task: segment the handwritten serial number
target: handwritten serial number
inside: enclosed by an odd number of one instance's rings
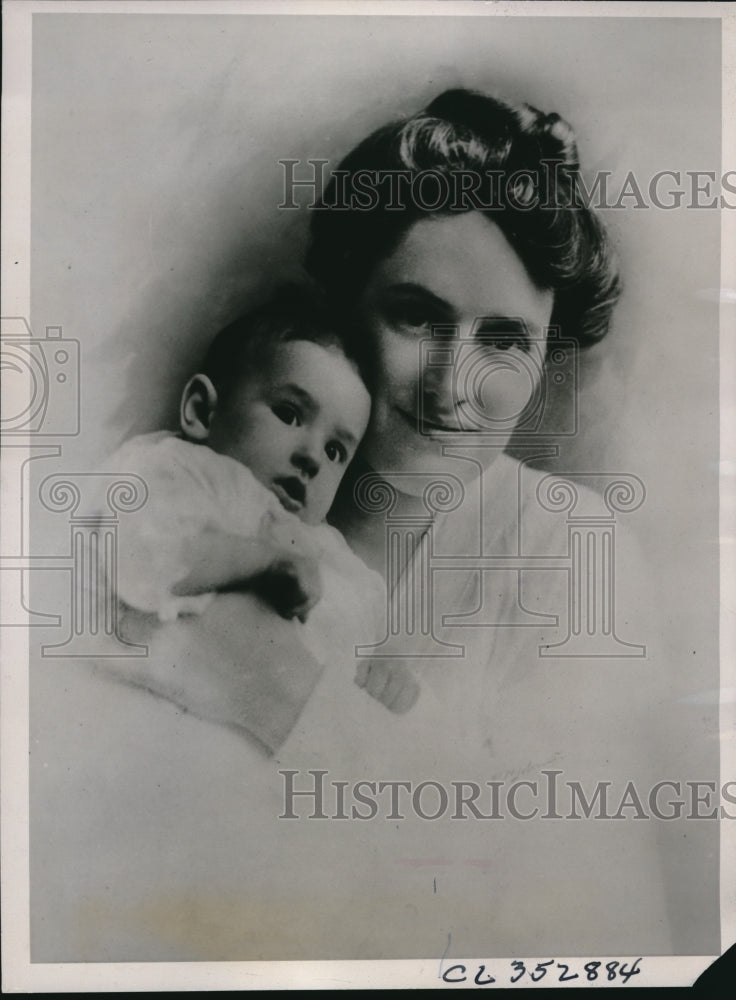
[[[620,981],[627,983],[631,977],[640,973],[641,956],[629,964],[618,961],[589,961],[576,971],[571,965],[552,959],[537,963],[535,968],[527,967],[523,961],[512,961],[508,982],[514,984],[526,977],[533,982],[538,982],[548,974],[558,983],[581,979],[591,982],[601,979],[609,982]],[[443,981],[450,984],[455,984],[467,982],[480,986],[490,985],[498,981],[485,964],[480,964],[473,976],[473,969],[459,963],[446,969],[441,975]]]

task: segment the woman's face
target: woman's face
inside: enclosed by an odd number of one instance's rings
[[[371,421],[361,451],[376,472],[441,472],[445,464],[443,445],[494,443],[494,447],[473,449],[473,455],[488,466],[503,449],[524,411],[540,391],[546,331],[553,309],[553,291],[537,288],[498,226],[477,211],[450,216],[431,216],[414,223],[391,254],[375,267],[360,299],[359,314],[375,346],[377,376]]]

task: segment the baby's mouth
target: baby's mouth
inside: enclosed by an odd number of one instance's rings
[[[297,477],[283,477],[273,481],[273,485],[272,490],[277,497],[284,508],[289,512],[296,513],[304,507],[306,499],[306,487],[303,481]]]

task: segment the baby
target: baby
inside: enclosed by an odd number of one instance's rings
[[[132,438],[107,463],[110,469],[138,474],[148,486],[148,499],[140,510],[126,515],[120,523],[117,592],[123,603],[167,621],[183,614],[200,614],[220,590],[249,589],[261,596],[283,617],[297,619],[304,644],[320,663],[340,655],[352,659],[355,645],[374,642],[385,601],[385,583],[355,556],[339,533],[324,522],[339,485],[367,427],[372,401],[356,362],[347,354],[344,342],[314,297],[305,291],[290,289],[225,328],[215,339],[198,373],[189,378],[180,401],[180,433],[161,432]],[[410,671],[401,664],[377,663],[358,672],[360,685],[395,712],[406,712],[415,702],[420,688]]]

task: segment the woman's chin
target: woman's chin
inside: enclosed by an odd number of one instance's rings
[[[497,446],[479,449],[471,434],[444,435],[440,438],[423,438],[411,443],[398,442],[390,437],[374,447],[364,447],[363,453],[370,468],[404,493],[421,496],[433,481],[442,481],[443,477],[451,476],[466,484],[476,479],[504,450],[502,442]]]

